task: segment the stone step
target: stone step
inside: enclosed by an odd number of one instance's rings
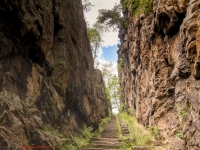
[[[123,136],[128,137],[131,135],[129,134],[123,134]]]
[[[148,147],[144,146],[132,146],[132,148],[131,146],[132,150],[148,150]]]
[[[93,143],[89,146],[92,148],[101,148],[112,149],[116,149],[120,148],[120,144],[104,144],[106,143],[100,144],[93,144]]]
[[[108,141],[119,142],[121,141],[117,138],[93,138],[90,140],[95,141]]]
[[[106,150],[103,148],[85,148],[82,150]]]
[[[101,136],[104,138],[118,138],[118,136],[116,135],[105,134]]]
[[[86,148],[82,150],[125,150],[123,149],[111,149],[99,148]]]
[[[127,131],[122,131],[122,134],[129,134],[131,132]]]
[[[120,142],[118,141],[113,141],[107,140],[109,141],[93,141],[92,143],[96,144],[94,145],[102,144],[106,144],[111,145],[116,144],[120,144]]]

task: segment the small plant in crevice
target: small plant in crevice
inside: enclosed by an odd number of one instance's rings
[[[120,70],[122,65],[122,61],[119,61],[118,64],[118,72]]]
[[[149,126],[147,128],[150,132],[152,136],[155,136],[158,132],[159,134],[160,130],[159,126],[153,126],[155,127]]]
[[[176,135],[178,137],[182,139],[183,137],[183,131],[181,130],[179,130]]]
[[[187,114],[188,116],[189,107],[187,103],[183,103],[185,104],[182,106],[177,104],[176,106],[177,112],[176,119],[177,117],[178,121],[179,128],[176,134],[176,136],[182,139],[183,137],[183,129],[182,131],[183,122],[185,121]]]
[[[199,84],[196,88],[199,92],[200,90],[200,86]],[[195,95],[195,98],[199,99],[200,97],[199,95]]]
[[[188,113],[189,107],[185,102],[184,107],[179,106],[181,105],[176,105],[177,113],[176,118],[180,119],[179,120],[179,124],[182,124]]]

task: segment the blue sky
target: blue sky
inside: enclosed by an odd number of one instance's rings
[[[106,61],[115,62],[117,63],[118,55],[117,57],[117,52],[118,48],[117,45],[115,45],[111,46],[103,47],[103,54],[102,55]]]

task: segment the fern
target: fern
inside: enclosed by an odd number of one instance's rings
[[[93,132],[94,128],[93,130],[93,127],[86,127],[86,125],[84,125],[82,130],[81,131],[82,135],[87,139],[91,139],[95,134]]]

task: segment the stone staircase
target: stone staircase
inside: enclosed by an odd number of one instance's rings
[[[118,137],[118,133],[119,133],[117,124],[116,123],[116,117],[114,116],[112,116],[110,121],[109,122],[109,123],[103,125],[103,129],[104,129],[102,133],[101,132],[101,137],[99,138],[93,138],[89,147],[90,148],[86,148],[83,150],[110,150],[119,149],[120,147],[120,142],[121,142]]]
[[[124,142],[125,141],[121,141],[118,137],[118,132],[119,134],[118,127],[116,121],[116,117],[114,116],[112,116],[110,121],[109,122],[109,123],[103,125],[103,129],[104,129],[102,133],[101,132],[101,137],[97,138],[98,137],[92,138],[92,139],[91,143],[89,147],[84,149],[85,150],[124,150],[127,148],[122,148],[122,142]],[[128,125],[125,123],[120,119],[120,123],[121,127],[122,135],[125,136],[129,137],[129,132]],[[132,150],[148,150],[147,147],[137,146],[131,146]]]

